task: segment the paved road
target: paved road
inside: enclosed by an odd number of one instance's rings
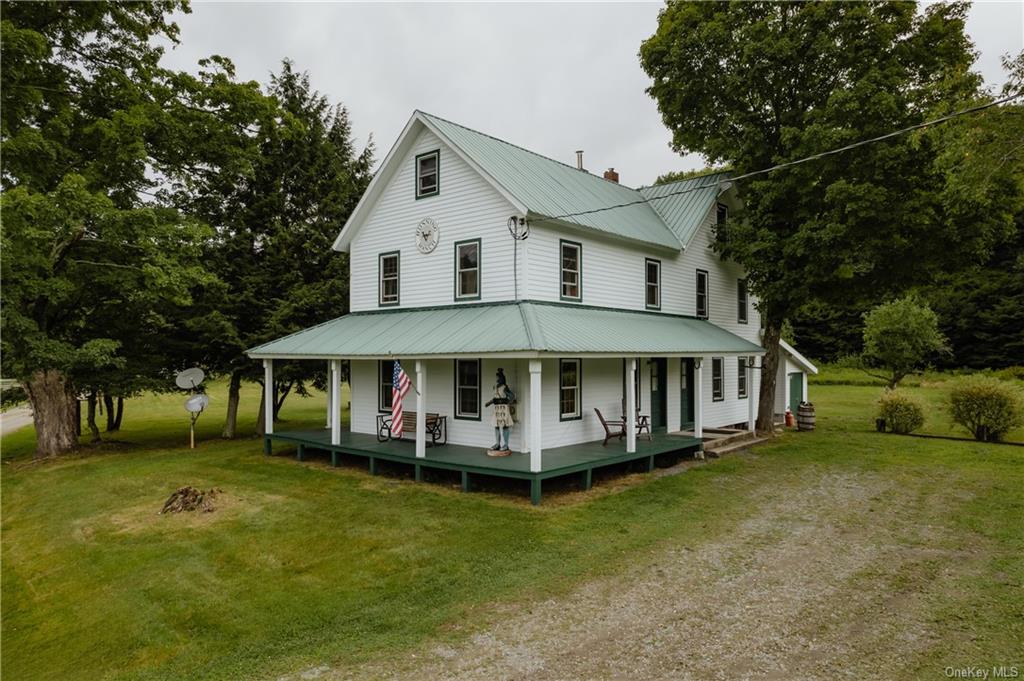
[[[0,416],[0,435],[6,435],[32,423],[32,413],[29,407],[25,406],[21,406],[2,413]]]

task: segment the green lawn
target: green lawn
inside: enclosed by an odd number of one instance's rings
[[[904,670],[885,670],[893,678],[937,678],[944,664],[1018,663],[1024,632],[1024,448],[883,435],[872,432],[874,386],[812,386],[820,428],[813,433],[790,433],[757,448],[757,456],[730,456],[670,477],[635,476],[599,484],[591,493],[556,491],[538,509],[517,494],[461,493],[449,484],[418,484],[397,476],[371,477],[355,465],[332,470],[322,460],[301,464],[288,457],[263,457],[258,439],[218,441],[224,388],[214,384],[213,411],[200,417],[200,448],[187,450],[187,418],[176,395],[129,401],[119,441],[91,447],[61,461],[31,462],[31,428],[2,440],[2,674],[9,679],[264,679],[324,662],[342,667],[404,651],[428,639],[458,638],[493,615],[489,604],[550,597],[567,591],[586,577],[619,573],[660,545],[711,542],[751,516],[751,498],[769,488],[792,489],[831,472],[871,473],[892,482],[911,500],[916,519],[983,548],[979,571],[942,596],[927,593],[931,562],[900,578],[923,589],[933,638],[925,650],[907,657]],[[161,516],[156,513],[171,490],[186,484],[224,489],[226,502],[212,514]],[[323,398],[289,398],[282,415],[291,427],[323,423]],[[244,430],[252,432],[258,397],[249,387],[243,401]]]

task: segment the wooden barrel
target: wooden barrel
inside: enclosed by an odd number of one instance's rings
[[[815,422],[816,418],[815,411],[813,404],[808,402],[801,402],[798,408],[797,419],[798,430],[803,431],[811,431],[815,429]]]

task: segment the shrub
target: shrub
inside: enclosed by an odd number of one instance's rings
[[[878,402],[878,417],[884,419],[888,428],[893,432],[906,434],[918,429],[923,426],[925,420],[924,415],[924,408],[918,399],[902,391],[885,389]]]
[[[948,408],[952,420],[966,429],[978,440],[1001,441],[1006,433],[1014,428],[1024,424],[1024,406],[1019,390],[1014,385],[991,376],[975,375],[960,380],[954,385],[949,398]]]
[[[864,350],[861,359],[867,368],[873,367],[884,370],[881,374],[868,371],[869,375],[884,379],[890,389],[894,389],[904,377],[919,370],[932,355],[947,351],[945,338],[939,330],[937,314],[911,296],[877,306],[864,315]]]

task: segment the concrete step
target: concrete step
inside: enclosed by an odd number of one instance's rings
[[[755,439],[756,437],[755,433],[748,431],[743,431],[734,434],[705,440],[704,445],[705,452],[715,452]]]
[[[705,450],[706,454],[713,458],[717,458],[725,454],[748,448],[754,445],[768,440],[770,438],[762,437],[752,437],[745,440],[733,443],[726,447],[716,449],[712,451]]]

